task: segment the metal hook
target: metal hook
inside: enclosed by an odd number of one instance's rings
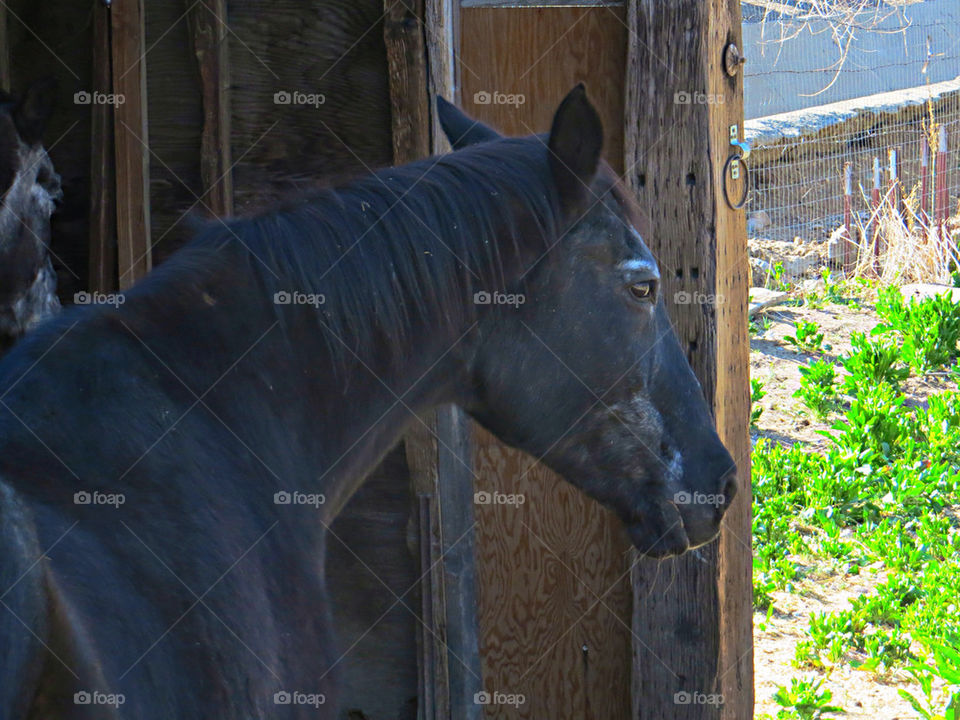
[[[740,157],[741,160],[744,160],[748,158],[751,152],[750,144],[745,141],[742,141],[738,139],[731,139],[730,144],[739,148],[741,152]]]

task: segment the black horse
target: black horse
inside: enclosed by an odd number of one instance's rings
[[[442,121],[458,152],[394,169],[259,215],[209,225],[186,247],[113,305],[73,307],[27,336],[0,364],[0,710],[2,718],[172,718],[335,717],[339,652],[333,644],[323,566],[328,526],[369,472],[421,412],[443,403],[457,403],[504,441],[526,450],[620,514],[637,548],[653,557],[675,554],[713,539],[735,490],[735,465],[715,433],[703,396],[671,330],[659,289],[657,266],[637,231],[634,209],[600,160],[603,128],[581,85],[559,105],[549,137],[503,138],[438,100]]]

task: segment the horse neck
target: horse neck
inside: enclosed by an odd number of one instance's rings
[[[439,322],[437,316],[412,313],[402,339],[387,337],[374,327],[371,337],[340,336],[320,310],[299,305],[276,305],[244,268],[242,253],[216,255],[218,269],[196,282],[170,272],[168,292],[158,288],[141,301],[133,297],[119,309],[121,313],[151,314],[151,303],[162,326],[164,318],[179,317],[178,338],[197,338],[206,348],[192,351],[182,347],[177,355],[187,361],[178,367],[173,354],[161,358],[197,396],[216,383],[216,389],[204,398],[204,405],[248,447],[262,465],[265,481],[283,490],[325,494],[323,513],[331,521],[381,458],[398,442],[406,428],[440,404],[457,401],[456,387],[464,385],[462,354],[468,350],[470,321],[464,327]],[[157,338],[140,337],[150,348],[164,345],[159,324]],[[141,337],[143,330],[129,322],[129,329]]]

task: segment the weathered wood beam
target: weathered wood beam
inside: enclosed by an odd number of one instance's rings
[[[430,100],[427,89],[428,79],[425,33],[423,22],[425,14],[424,0],[386,0],[386,10],[384,20],[384,35],[387,54],[390,91],[394,163],[399,165],[426,157],[430,154]]]
[[[119,101],[114,104],[114,143],[116,171],[117,244],[120,289],[125,289],[147,274],[151,268],[149,165],[145,47],[144,0],[119,0],[110,6],[113,91]]]
[[[91,178],[89,229],[89,291],[109,293],[117,288],[117,220],[115,199],[114,130],[112,106],[101,103],[92,103],[90,107],[91,117]],[[112,93],[110,24],[110,8],[100,3],[95,3],[92,8],[92,57],[91,90],[106,95]]]
[[[422,623],[418,635],[421,698],[418,717],[422,720],[445,720],[451,717],[479,720],[484,708],[473,702],[474,693],[481,689],[472,532],[472,477],[466,464],[470,462],[468,422],[461,411],[450,406],[414,424],[404,441],[413,492],[419,501]],[[394,164],[404,164],[447,149],[431,112],[435,92],[453,98],[453,3],[434,0],[385,0],[384,32],[390,88]]]
[[[209,0],[199,3],[186,0],[188,11],[187,19],[200,74],[203,114],[203,125],[201,135],[201,180],[203,187],[202,200],[206,207],[216,216],[229,215],[233,210],[233,189],[231,165],[230,119],[231,115],[226,0]]]
[[[634,653],[633,718],[674,720],[715,718],[745,720],[753,714],[749,403],[749,345],[747,327],[748,264],[744,212],[732,210],[724,199],[724,165],[735,148],[730,145],[731,125],[743,133],[742,72],[725,73],[723,58],[728,42],[741,47],[740,12],[738,0],[681,0],[667,5],[657,0],[630,0],[627,19],[631,32],[626,87],[625,144],[627,179],[650,217],[649,246],[660,262],[664,292],[678,336],[714,410],[719,433],[739,465],[741,487],[718,541],[675,560],[667,574],[653,561],[641,561],[634,570]],[[680,290],[704,301],[682,305],[671,301]],[[731,198],[738,198],[744,173],[736,180],[727,176]]]
[[[0,88],[11,92],[11,61],[9,47],[8,22],[8,12],[5,4],[0,3]]]

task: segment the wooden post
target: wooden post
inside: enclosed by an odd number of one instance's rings
[[[934,220],[937,233],[944,245],[950,241],[945,226],[948,213],[948,202],[947,175],[948,171],[947,150],[947,136],[946,127],[941,125],[939,129],[938,146],[934,167],[935,173]]]
[[[90,107],[91,117],[91,174],[95,181],[91,183],[90,203],[89,272],[89,291],[108,293],[117,289],[117,211],[115,202],[114,129],[112,107],[102,103],[92,103]],[[110,8],[98,2],[92,5],[92,57],[91,90],[96,93],[112,94],[110,23]]]
[[[725,199],[723,182],[730,183],[730,197],[736,202],[744,179],[723,178],[725,161],[737,149],[729,144],[733,132],[742,137],[743,112],[742,73],[737,65],[725,73],[725,49],[732,43],[742,48],[740,7],[738,0],[680,0],[666,5],[659,0],[629,0],[627,17],[631,36],[626,82],[625,164],[628,178],[651,222],[648,244],[660,263],[663,286],[677,334],[715,412],[719,433],[739,466],[740,491],[726,517],[720,540],[671,562],[667,573],[655,561],[640,560],[633,572],[634,603],[633,620],[634,641],[633,718],[667,720],[716,718],[746,720],[753,717],[752,591],[747,293],[750,279],[744,213],[732,209]],[[674,305],[670,301],[681,289],[715,297],[715,303]]]
[[[430,154],[430,99],[428,95],[428,79],[424,30],[424,0],[413,0],[409,3],[398,0],[386,0],[386,10],[384,20],[384,34],[388,60],[394,157],[394,164],[402,164],[426,157]]]
[[[117,242],[120,289],[125,289],[147,274],[151,267],[149,184],[149,159],[147,121],[147,97],[145,53],[144,0],[114,0],[110,8],[113,91],[117,98],[114,108],[114,139],[116,171]]]
[[[871,197],[872,206],[871,219],[872,231],[870,235],[873,248],[873,263],[874,271],[879,275],[881,271],[880,260],[880,234],[882,210],[881,197],[882,172],[879,157],[873,157],[873,185]]]
[[[923,225],[929,225],[929,216],[928,212],[929,202],[929,170],[930,148],[930,138],[925,130],[922,134],[921,149],[921,181],[919,211],[919,217]]]
[[[229,215],[233,209],[233,192],[231,166],[229,72],[226,0],[214,0],[198,3],[187,0],[189,29],[191,33],[201,81],[203,112],[203,125],[201,137],[201,179],[203,186],[202,201],[215,216]]]
[[[905,216],[902,212],[901,203],[901,190],[899,178],[899,148],[892,148],[888,150],[889,168],[889,187],[888,191],[891,210],[894,216],[900,215],[901,219]]]
[[[845,243],[840,254],[843,272],[848,270],[856,263],[855,240],[855,233],[852,221],[853,187],[853,171],[851,162],[846,162],[844,168],[844,225],[846,233]]]

